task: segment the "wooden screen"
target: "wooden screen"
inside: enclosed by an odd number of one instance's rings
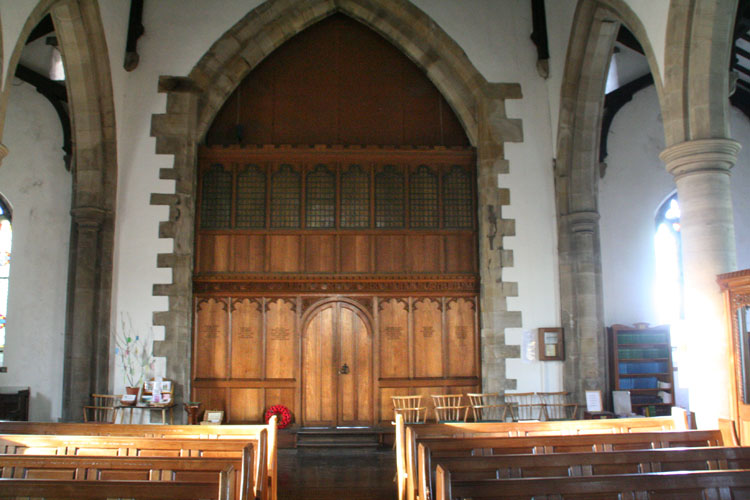
[[[380,35],[344,15],[334,15],[305,30],[274,51],[241,82],[216,116],[199,154],[196,215],[192,399],[211,409],[222,409],[230,423],[259,422],[266,407],[280,403],[292,409],[297,425],[369,425],[393,420],[391,395],[473,392],[480,389],[476,180],[476,158],[464,131],[444,98],[422,71]]]
[[[472,150],[437,148],[417,150],[378,148],[300,148],[260,147],[256,148],[204,148],[200,157],[195,278],[195,324],[193,398],[225,412],[230,422],[257,422],[268,405],[285,403],[296,415],[297,423],[309,425],[368,425],[392,420],[391,395],[467,392],[479,389],[478,292],[474,156]],[[345,364],[349,373],[339,373]]]

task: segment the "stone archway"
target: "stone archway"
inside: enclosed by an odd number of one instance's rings
[[[502,236],[513,235],[513,221],[501,218],[501,206],[508,204],[508,192],[497,188],[497,175],[508,171],[508,163],[503,156],[503,143],[522,141],[520,120],[508,119],[503,100],[522,98],[518,84],[489,84],[470,62],[459,46],[419,9],[405,0],[296,0],[288,2],[268,2],[253,10],[223,35],[200,60],[187,77],[161,77],[160,90],[167,93],[167,114],[152,116],[152,132],[157,140],[157,153],[175,155],[174,168],[163,170],[160,177],[177,180],[174,194],[153,193],[151,204],[170,206],[169,220],[160,223],[160,236],[174,239],[174,252],[158,256],[158,266],[173,268],[173,283],[154,286],[154,294],[169,297],[169,311],[154,313],[154,325],[165,326],[165,340],[155,344],[155,355],[168,357],[166,376],[186,389],[189,382],[190,341],[192,329],[192,278],[196,155],[198,144],[225,100],[248,73],[270,53],[298,32],[335,12],[344,13],[376,31],[402,51],[422,69],[445,97],[463,125],[469,139],[478,150],[480,243],[482,294],[483,385],[486,390],[503,390],[515,387],[515,382],[505,378],[505,359],[519,356],[518,347],[504,345],[504,328],[521,326],[520,313],[507,311],[506,297],[515,293],[515,283],[502,282],[502,268],[512,262],[512,253],[502,247]]]
[[[605,86],[611,55],[620,25],[624,22],[643,46],[661,96],[661,84],[654,54],[639,20],[621,0],[603,0],[599,2],[579,2],[570,40],[562,89],[555,174],[556,198],[558,217],[558,243],[561,295],[561,321],[570,333],[564,370],[565,389],[576,395],[581,403],[585,389],[603,389],[606,385],[606,345],[604,329],[598,202],[599,145]]]
[[[51,14],[66,68],[66,85],[72,125],[74,150],[72,160],[73,184],[72,219],[65,345],[63,393],[63,420],[80,420],[80,410],[92,392],[109,392],[109,334],[117,170],[117,163],[113,97],[107,47],[97,1],[89,0],[42,0],[30,14],[11,57],[8,73],[13,75],[28,34],[45,15]],[[8,98],[7,91],[3,97],[2,114]]]

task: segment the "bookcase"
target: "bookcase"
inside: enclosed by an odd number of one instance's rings
[[[612,390],[625,390],[630,391],[632,409],[634,413],[646,416],[669,415],[674,404],[674,388],[672,354],[669,325],[650,327],[644,323],[639,323],[634,326],[614,325],[608,328],[610,349],[610,369]]]

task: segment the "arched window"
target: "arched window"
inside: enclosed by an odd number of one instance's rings
[[[683,292],[683,280],[679,205],[676,192],[664,201],[657,212],[655,219],[656,224],[655,239],[655,297],[658,319],[660,323],[674,323],[684,317]]]
[[[12,239],[11,218],[11,214],[3,200],[0,197],[0,367],[4,364],[5,337],[7,312],[8,286],[8,282],[11,258],[11,243]]]

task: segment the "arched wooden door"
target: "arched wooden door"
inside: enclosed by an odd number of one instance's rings
[[[303,426],[357,426],[374,424],[373,401],[373,352],[372,331],[366,318],[353,307],[343,302],[334,302],[317,311],[307,324],[302,336]]]

